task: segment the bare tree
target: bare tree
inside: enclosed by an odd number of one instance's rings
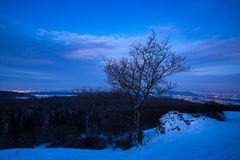
[[[185,58],[177,55],[173,52],[171,50],[168,39],[158,42],[156,35],[153,31],[145,44],[139,43],[133,43],[130,47],[129,52],[129,56],[121,58],[111,59],[106,60],[104,71],[107,73],[108,81],[114,90],[118,90],[127,94],[131,103],[135,110],[134,115],[134,120],[138,137],[138,144],[142,144],[142,132],[140,128],[140,121],[141,115],[139,110],[146,99],[149,95],[160,95],[165,92],[173,88],[175,85],[167,81],[168,77],[180,72],[187,71],[189,70],[189,66],[185,64]]]

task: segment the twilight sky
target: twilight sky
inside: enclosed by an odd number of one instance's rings
[[[155,30],[159,39],[170,36],[172,49],[178,54],[183,55],[187,57],[187,63],[191,65],[191,72],[180,74],[172,77],[172,81],[178,83],[176,90],[193,91],[226,92],[240,92],[240,0],[192,0],[178,1],[170,0],[166,1],[156,0],[120,0],[116,1],[98,0],[88,0],[84,1],[70,0],[65,1],[59,0],[41,0],[37,1],[29,0],[0,0],[0,90],[17,89],[47,89],[54,90],[78,88],[84,86],[106,86],[105,75],[102,70],[104,57],[119,56],[126,55],[130,44],[136,41],[143,41],[150,32],[151,28]]]

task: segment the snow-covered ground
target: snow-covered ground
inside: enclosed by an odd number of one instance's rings
[[[164,134],[159,134],[159,130],[153,129],[145,131],[144,145],[139,148],[135,147],[127,151],[123,151],[119,149],[113,150],[114,149],[96,150],[70,149],[62,148],[49,148],[39,147],[31,149],[9,149],[0,151],[0,160],[87,160],[85,159],[94,160],[159,160],[201,160],[220,160],[224,159],[229,160],[240,160],[240,112],[225,112],[226,121],[222,122],[206,117],[194,117],[188,114],[180,114],[176,112],[170,112],[163,116],[160,121],[161,121],[166,131]]]

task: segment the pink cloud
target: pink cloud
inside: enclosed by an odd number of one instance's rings
[[[66,49],[63,55],[64,57],[72,59],[97,59],[101,57],[110,56],[118,56],[126,54],[131,43],[138,40],[143,37],[128,37],[121,35],[99,36],[92,35],[88,34],[84,35],[63,31],[50,31],[41,29],[37,34],[40,38],[46,38],[58,43],[65,45]]]

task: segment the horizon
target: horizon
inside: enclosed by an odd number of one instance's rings
[[[0,92],[6,92],[4,91],[8,92],[25,93],[52,93],[56,92],[61,93],[67,92],[65,93],[78,93],[85,90],[86,89],[88,89],[93,90],[89,92],[105,92],[111,91],[109,85],[108,87],[104,87],[100,86],[102,87],[96,87],[88,88],[90,87],[84,88],[86,87],[78,88],[73,88],[65,89],[67,88],[57,89],[43,89],[45,88],[37,89],[31,89],[33,88],[27,89],[18,89],[0,90]],[[210,91],[211,90],[205,91],[197,91],[191,90],[193,91],[187,90],[178,90],[174,88],[166,92],[159,96],[161,96],[165,94],[173,93],[180,94],[182,93],[200,95],[216,95],[214,96],[221,95],[235,96],[239,97],[240,95],[240,93],[238,92],[228,92]]]
[[[85,2],[75,1],[34,1],[26,0],[20,1],[6,0],[0,2],[0,78],[0,90],[26,90],[30,89],[41,90],[70,90],[87,86],[94,87],[107,86],[106,77],[103,71],[103,60],[107,57],[118,57],[126,55],[130,44],[138,41],[143,42],[152,29],[157,33],[159,41],[166,37],[170,37],[170,42],[173,51],[180,55],[186,56],[187,63],[191,65],[190,72],[182,73],[172,77],[171,81],[176,82],[178,87],[174,90],[197,92],[240,93],[240,14],[238,10],[240,7],[240,2],[236,0],[224,1],[225,0],[197,1],[186,0],[180,3],[179,1],[159,1],[153,0],[149,1],[143,0],[138,1],[134,0],[130,2],[126,0],[120,1],[95,1],[93,0]]]

